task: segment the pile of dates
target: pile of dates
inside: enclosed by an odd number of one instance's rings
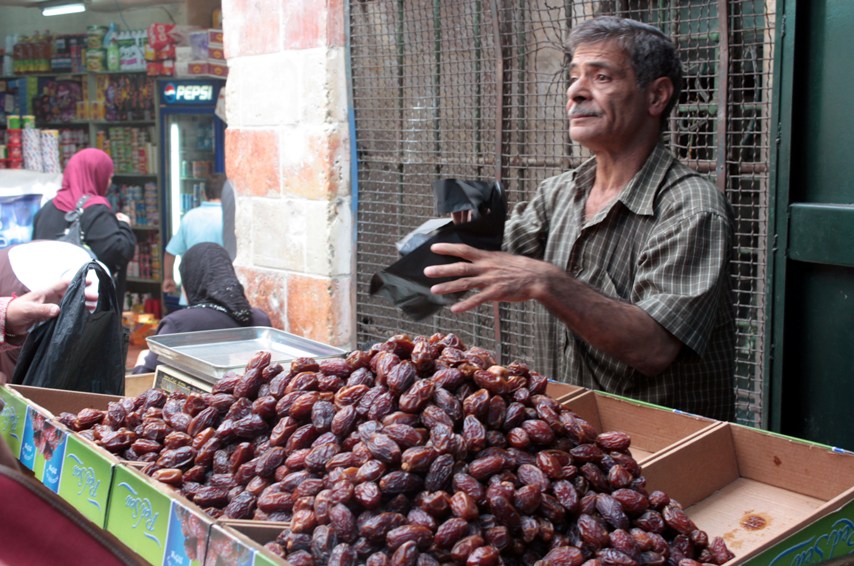
[[[466,347],[453,333],[428,337],[400,335],[340,359],[296,359],[288,370],[270,362],[270,353],[258,352],[240,374],[225,375],[208,394],[167,393],[153,388],[137,397],[111,403],[106,411],[87,410],[59,415],[63,423],[125,459],[146,462],[145,473],[176,488],[214,517],[288,522],[280,535],[266,547],[296,566],[365,564],[369,566],[498,565],[575,566],[653,564],[688,566],[725,563],[733,557],[721,537],[709,538],[685,513],[679,503],[660,491],[647,492],[640,467],[629,452],[630,437],[622,432],[597,432],[590,424],[546,395],[547,379],[520,362],[499,367],[488,350]]]

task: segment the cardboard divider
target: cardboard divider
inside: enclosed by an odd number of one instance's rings
[[[562,402],[588,390],[579,386],[549,380],[547,385],[545,394],[559,402]]]
[[[630,451],[637,462],[642,465],[652,457],[677,445],[718,424],[718,421],[624,398],[587,390],[565,400],[562,404],[586,420],[599,432],[620,431],[629,434],[631,438]]]
[[[728,564],[813,564],[849,554],[854,546],[854,454],[732,423],[720,423],[711,429],[645,462],[644,469],[648,491],[660,489],[681,503],[694,522],[709,534],[723,536],[736,558]]]
[[[80,392],[20,385],[8,385],[8,387],[18,392],[24,397],[42,409],[43,413],[50,416],[57,416],[62,412],[77,413],[85,408],[106,409],[109,402],[120,400],[121,396]]]

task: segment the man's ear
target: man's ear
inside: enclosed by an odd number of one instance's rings
[[[672,81],[666,75],[653,80],[647,88],[649,104],[649,111],[654,116],[661,116],[667,107],[670,100],[674,93],[674,87]]]

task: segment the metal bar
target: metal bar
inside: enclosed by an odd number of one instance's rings
[[[433,5],[434,45],[434,66],[433,89],[433,133],[435,156],[435,165],[434,169],[437,176],[441,176],[441,161],[439,157],[441,154],[441,88],[442,76],[441,72],[442,56],[442,24],[441,17],[440,0],[434,0]]]
[[[397,19],[395,33],[395,38],[397,50],[397,61],[396,67],[397,83],[398,127],[399,136],[403,136],[405,129],[405,113],[403,103],[405,91],[405,56],[404,25],[405,21],[404,0],[397,0]],[[398,159],[396,164],[397,174],[397,182],[396,193],[398,205],[395,212],[399,217],[403,208],[403,196],[405,189],[405,170],[404,145],[399,138],[397,147]],[[400,226],[400,218],[395,221]]]
[[[500,20],[500,13],[498,3],[502,0],[491,0],[495,52],[496,116],[496,141],[494,165],[494,176],[497,182],[502,182],[502,154],[505,132],[503,127],[504,109],[504,70],[503,47]],[[495,342],[495,354],[498,360],[503,360],[503,349],[502,330],[500,310],[500,304],[496,302],[492,304],[493,316],[493,334]]]
[[[481,72],[483,52],[482,39],[481,34],[482,4],[481,0],[475,0],[474,13],[474,33],[475,78],[475,146],[474,155],[476,159],[480,157],[482,150],[482,113],[483,95],[481,82]],[[481,166],[478,166],[478,177],[482,176]]]
[[[727,101],[729,85],[729,44],[730,40],[729,27],[729,0],[718,0],[718,20],[720,36],[719,47],[719,75],[718,92],[719,102],[716,126],[717,149],[716,184],[721,192],[726,192],[728,178],[726,164],[728,152],[727,139],[727,128],[728,110]]]
[[[562,157],[558,159],[550,159],[519,156],[512,156],[503,161],[503,165],[514,168],[552,168],[563,169],[579,167],[588,157],[576,156]],[[731,176],[767,174],[769,170],[768,163],[764,162],[742,162],[733,164]],[[716,170],[717,162],[710,160],[700,160],[682,159],[685,165],[700,173],[708,173]],[[369,157],[373,163],[387,163],[394,164],[398,162],[398,157],[394,155],[383,155],[376,153],[362,152],[362,161]],[[501,167],[502,159],[496,160],[485,157],[479,157],[470,163],[478,167],[496,166]]]
[[[784,351],[776,349],[784,342],[784,318],[778,314],[785,312],[788,265],[786,254],[788,247],[788,204],[790,200],[792,181],[789,163],[792,156],[793,98],[795,78],[796,0],[777,0],[775,37],[771,126],[774,143],[770,156],[769,226],[767,266],[770,277],[767,295],[765,335],[766,345],[762,373],[770,378],[764,381],[762,393],[766,401],[761,424],[779,432],[782,424],[783,378]]]

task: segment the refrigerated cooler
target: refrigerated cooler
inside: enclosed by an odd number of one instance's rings
[[[177,231],[183,214],[200,204],[204,198],[204,185],[210,173],[220,173],[224,171],[224,137],[225,123],[214,113],[220,91],[226,81],[212,78],[208,79],[158,80],[159,123],[161,158],[164,246]]]

